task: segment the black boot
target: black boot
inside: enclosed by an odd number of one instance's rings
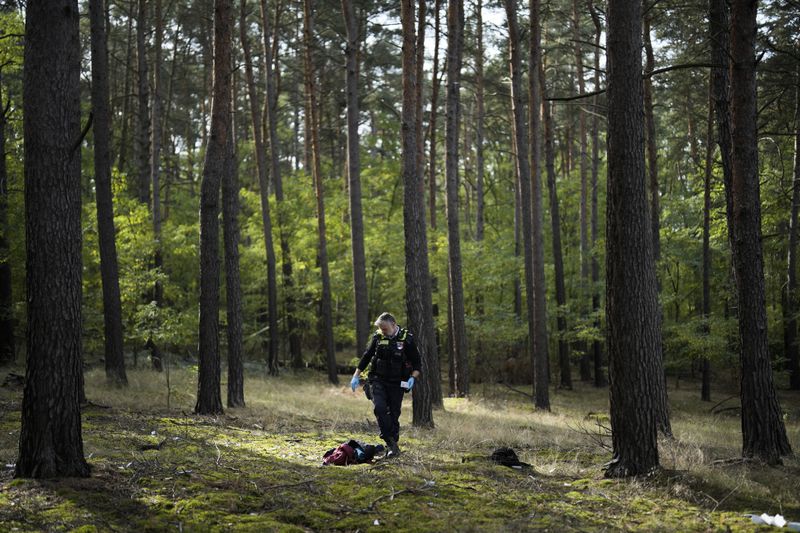
[[[386,441],[387,445],[387,449],[386,458],[393,458],[399,456],[401,452],[399,447],[396,441],[392,439],[387,439]]]

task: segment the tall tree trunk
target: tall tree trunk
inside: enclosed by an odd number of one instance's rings
[[[81,298],[82,294],[80,148],[75,141],[80,138],[80,53],[78,4],[76,0],[28,3],[26,10],[23,83],[25,160],[26,300],[28,307],[26,374],[21,411],[21,428],[15,476],[23,478],[84,477],[89,476],[89,467],[84,458],[79,404],[82,386],[81,337]]]
[[[359,124],[358,79],[359,72],[358,55],[361,39],[352,0],[342,0],[342,8],[347,34],[346,57],[347,126],[347,164],[350,220],[356,328],[356,345],[360,346],[369,339],[370,332],[364,239],[364,230],[361,197],[360,164],[360,146],[358,128]]]
[[[646,474],[659,466],[657,432],[661,392],[659,388],[663,386],[662,351],[655,266],[646,197],[642,117],[644,112],[641,61],[642,34],[641,3],[636,1],[608,0],[608,71],[608,177],[606,259],[607,273],[606,304],[610,382],[610,412],[612,428],[613,457],[606,470],[607,477],[619,477]]]
[[[729,241],[733,241],[732,214],[731,187],[732,176],[730,114],[729,106],[730,96],[730,83],[729,60],[730,49],[729,36],[729,7],[725,0],[709,0],[709,26],[711,49],[711,63],[718,66],[711,69],[715,110],[715,116],[717,127],[717,140],[720,150],[720,158],[722,166],[728,225],[728,233]]]
[[[278,369],[279,338],[276,261],[272,232],[272,224],[269,200],[268,169],[266,158],[266,151],[262,134],[262,121],[251,57],[249,39],[247,33],[247,11],[246,0],[240,0],[240,39],[244,56],[246,80],[255,148],[256,163],[260,193],[262,228],[264,237],[267,269],[267,301],[268,348],[267,361],[268,370],[271,375],[277,375]]]
[[[787,283],[784,298],[784,348],[788,364],[790,381],[789,385],[791,390],[800,390],[800,351],[797,344],[797,283],[796,272],[797,268],[798,220],[798,210],[800,206],[800,62],[797,67],[795,118],[794,169],[793,187],[789,226],[789,239],[787,269]]]
[[[439,90],[441,77],[439,74],[439,48],[441,31],[440,30],[440,11],[442,0],[435,0],[434,15],[434,47],[432,71],[431,106],[429,129],[430,152],[429,161],[429,199],[430,225],[432,230],[436,230],[437,226],[436,219],[436,166],[438,101]]]
[[[758,171],[755,38],[756,32],[757,2],[735,0],[732,4],[730,34],[731,78],[730,82],[731,144],[737,148],[731,152],[732,173],[731,188],[733,240],[732,249],[739,301],[739,329],[741,340],[741,388],[743,457],[756,457],[770,464],[781,463],[781,457],[791,453],[775,389],[768,347],[761,231],[760,197]]]
[[[10,100],[4,104],[2,94],[2,68],[0,68],[0,367],[15,362],[15,343],[13,310],[11,262],[9,257],[10,245],[8,238],[8,175],[6,161],[6,128],[10,105]]]
[[[525,97],[522,90],[522,76],[520,42],[517,15],[516,0],[504,0],[508,23],[511,85],[511,93],[516,152],[516,164],[518,172],[519,200],[521,207],[522,230],[525,282],[529,339],[529,350],[531,359],[535,365],[534,339],[536,335],[534,303],[532,229],[531,204],[531,171],[529,155],[529,146],[528,126],[524,113]]]
[[[263,44],[264,70],[266,78],[267,99],[265,107],[270,155],[270,172],[274,188],[277,207],[277,220],[281,252],[284,301],[289,342],[289,351],[294,369],[303,367],[301,328],[296,314],[296,305],[294,299],[293,263],[291,257],[291,251],[287,233],[288,222],[283,192],[283,184],[280,166],[280,142],[277,131],[277,94],[272,63],[269,59],[273,56],[270,44],[269,17],[266,0],[261,0],[261,15],[263,28],[262,37]],[[277,354],[277,343],[275,349]]]
[[[702,256],[703,260],[702,273],[702,296],[703,334],[708,335],[710,331],[708,321],[710,316],[711,306],[710,283],[711,266],[710,235],[711,189],[711,181],[713,173],[714,137],[714,123],[713,82],[710,76],[709,81],[708,115],[707,128],[706,151],[704,183],[703,237]],[[711,401],[711,381],[710,360],[706,357],[702,357],[702,376],[701,401]]]
[[[423,377],[413,391],[413,425],[417,427],[433,427],[432,404],[432,381],[440,379],[430,371],[434,367],[432,360],[436,353],[432,307],[431,288],[423,191],[424,181],[418,172],[416,114],[417,78],[415,41],[414,0],[401,0],[401,15],[403,38],[402,54],[403,96],[401,123],[401,137],[402,149],[401,170],[404,186],[404,198],[405,272],[406,298],[408,326],[417,336],[417,343],[421,353],[421,369]]]
[[[462,273],[460,243],[458,186],[459,140],[458,140],[460,116],[460,77],[462,61],[464,17],[463,0],[450,0],[448,7],[448,31],[446,127],[446,212],[448,227],[448,266],[450,305],[452,313],[451,359],[453,363],[456,396],[464,397],[469,395],[469,375]]]
[[[598,107],[599,98],[596,94],[593,98],[593,109],[591,129],[592,147],[591,194],[591,243],[592,253],[591,257],[592,305],[592,311],[595,316],[594,324],[599,332],[601,328],[599,317],[600,301],[599,283],[600,279],[600,269],[595,250],[598,232],[598,185],[599,163],[599,150],[600,149]],[[600,42],[602,31],[602,27],[599,16],[592,0],[589,0],[589,9],[595,29],[594,40],[594,89],[598,91],[600,84],[600,57],[601,53]],[[592,344],[592,354],[594,365],[594,387],[602,387],[607,384],[603,370],[602,342],[596,339]]]
[[[153,86],[151,120],[151,142],[150,178],[152,183],[152,215],[154,243],[154,248],[153,268],[158,271],[162,269],[163,265],[161,245],[161,232],[162,222],[161,215],[160,172],[161,158],[163,104],[161,71],[162,67],[162,41],[163,35],[162,0],[155,0],[154,18],[155,22],[154,44],[155,54],[153,69]],[[154,369],[161,371],[162,365],[160,348],[151,337],[147,342],[151,347],[151,358]],[[163,287],[161,281],[157,280],[154,285],[153,300],[158,308],[163,305]]]
[[[564,277],[564,270],[561,243],[561,236],[559,206],[556,185],[556,177],[554,165],[555,156],[554,139],[554,128],[551,104],[546,99],[547,92],[546,87],[545,70],[540,63],[540,76],[541,92],[543,99],[544,130],[545,134],[545,156],[552,230],[552,242],[554,263],[557,312],[558,345],[560,380],[560,387],[567,389],[572,389],[572,383],[570,363],[569,345],[565,338],[567,334],[566,313],[566,293]]]
[[[531,219],[532,241],[534,316],[534,334],[532,338],[534,377],[534,400],[536,409],[550,410],[549,391],[549,354],[547,332],[546,293],[544,266],[544,255],[542,189],[540,165],[541,155],[541,134],[539,69],[541,61],[541,29],[539,20],[540,10],[540,0],[530,0],[530,40],[529,95],[531,178]]]
[[[107,45],[107,37],[105,25],[105,0],[92,0],[90,4],[92,67],[92,99],[94,150],[94,167],[101,274],[103,293],[104,326],[105,340],[105,369],[107,378],[112,384],[127,385],[124,357],[119,277],[116,248],[111,180],[111,162],[110,143],[111,137],[109,101],[109,79]]]
[[[231,56],[232,10],[231,0],[214,0],[213,83],[211,109],[211,121],[201,186],[200,265],[200,295],[198,396],[195,410],[196,414],[218,414],[223,412],[220,387],[219,319],[219,237],[220,185],[228,166],[228,145],[231,133],[231,87],[232,81]]]
[[[240,233],[238,224],[239,198],[238,167],[236,157],[235,129],[232,125],[227,148],[225,174],[222,179],[222,199],[224,250],[226,290],[228,361],[227,406],[230,408],[245,407],[243,365],[244,352],[243,343],[243,325],[242,292],[240,279],[239,248]]]
[[[138,199],[141,203],[150,205],[150,125],[148,69],[146,53],[147,9],[147,0],[138,0],[137,31],[137,57],[138,93],[137,152]]]
[[[477,107],[476,126],[476,148],[475,152],[476,160],[476,232],[475,237],[478,242],[482,241],[484,237],[484,226],[485,222],[484,205],[484,130],[485,114],[484,91],[484,54],[483,31],[483,21],[482,14],[483,4],[482,0],[477,0],[476,11],[476,35],[477,45],[475,65],[476,103]]]
[[[310,119],[310,125],[312,162],[311,171],[315,187],[316,199],[316,210],[318,226],[318,260],[320,265],[322,286],[320,326],[319,330],[323,336],[329,380],[332,384],[338,384],[338,379],[334,345],[330,279],[328,267],[326,230],[324,203],[324,193],[321,169],[321,151],[318,127],[319,123],[317,103],[317,89],[316,74],[313,63],[313,37],[312,0],[304,0],[304,34],[305,48],[304,52],[305,74],[306,112]]]

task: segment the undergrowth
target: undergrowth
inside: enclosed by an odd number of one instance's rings
[[[169,406],[165,375],[143,370],[129,371],[130,387],[123,389],[107,387],[102,372],[89,372],[86,377],[88,403],[83,412],[84,451],[93,470],[90,479],[13,480],[19,433],[21,390],[0,389],[0,459],[5,466],[0,477],[0,531],[306,531],[310,530],[501,531],[527,530],[751,531],[754,527],[744,514],[779,513],[800,522],[800,465],[793,457],[777,468],[737,460],[741,439],[736,415],[709,413],[709,405],[695,400],[695,391],[670,391],[674,439],[661,441],[661,471],[645,479],[605,480],[601,468],[609,458],[607,390],[587,387],[552,393],[553,412],[536,412],[523,396],[501,386],[476,385],[473,399],[445,399],[445,410],[435,412],[435,430],[411,428],[411,397],[404,402],[400,458],[347,467],[321,467],[323,452],[351,438],[378,444],[371,405],[361,393],[353,394],[345,385],[331,386],[315,372],[286,373],[277,379],[248,374],[245,386],[246,408],[229,409],[220,417],[192,415],[197,372],[183,368],[170,374]],[[800,447],[800,405],[797,395],[782,397],[791,444]],[[498,446],[511,446],[531,468],[519,470],[492,464],[487,458]]]

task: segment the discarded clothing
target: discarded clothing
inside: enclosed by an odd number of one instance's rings
[[[493,451],[490,457],[490,460],[501,465],[517,469],[530,468],[530,464],[519,461],[518,457],[513,449],[506,447],[500,447]]]
[[[351,439],[349,441],[327,451],[323,456],[322,466],[326,465],[347,466],[353,464],[370,463],[377,454],[381,453],[384,449],[384,445],[376,445],[364,444],[358,441]]]

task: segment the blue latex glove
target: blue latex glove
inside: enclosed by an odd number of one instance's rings
[[[413,387],[415,382],[415,378],[412,376],[408,378],[407,383],[407,390],[411,391]]]
[[[353,376],[350,383],[351,388],[354,393],[356,389],[360,383],[360,378],[356,376]]]

